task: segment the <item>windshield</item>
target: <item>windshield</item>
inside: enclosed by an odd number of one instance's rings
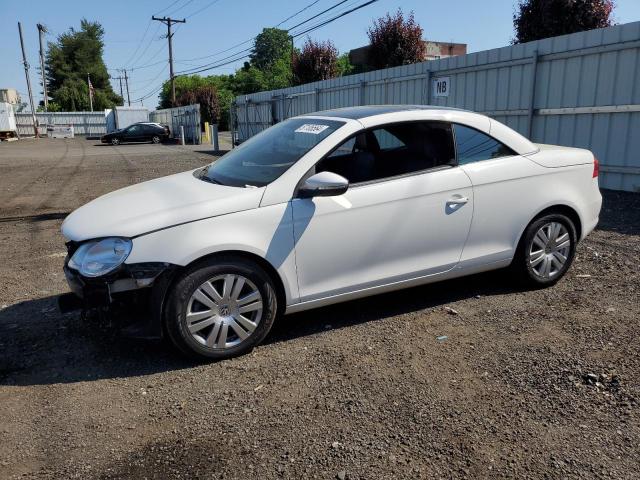
[[[344,122],[332,120],[324,120],[309,118],[297,118],[284,121],[269,128],[251,138],[226,154],[217,161],[202,171],[201,178],[215,183],[232,186],[254,186],[259,187],[267,185],[279,177],[297,161],[322,140],[342,126]]]

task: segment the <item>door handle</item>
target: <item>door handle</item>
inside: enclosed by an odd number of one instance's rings
[[[460,205],[468,203],[469,199],[468,197],[456,196],[449,199],[448,199],[447,203],[449,204]]]

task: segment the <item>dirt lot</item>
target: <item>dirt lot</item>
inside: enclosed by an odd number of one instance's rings
[[[135,182],[199,166],[212,160],[205,147],[153,146],[98,146],[90,140],[30,141],[0,144],[0,478],[350,478],[637,478],[640,467],[640,322],[640,195],[606,192],[601,227],[579,246],[577,259],[567,278],[554,288],[535,291],[517,291],[501,272],[460,279],[286,317],[275,328],[264,345],[244,357],[209,365],[190,364],[163,344],[122,339],[107,325],[81,321],[78,314],[59,314],[55,297],[67,290],[61,270],[65,251],[59,228],[65,214],[94,197]]]

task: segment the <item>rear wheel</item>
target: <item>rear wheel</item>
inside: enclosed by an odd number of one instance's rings
[[[213,359],[224,359],[239,355],[250,351],[265,338],[274,322],[277,310],[277,303],[274,285],[269,276],[256,264],[242,258],[228,257],[215,257],[191,268],[179,278],[168,298],[165,319],[166,329],[172,342],[184,353],[193,357]]]
[[[161,142],[161,138],[157,135],[154,135],[151,140],[153,144],[159,144]]]
[[[120,143],[120,139],[116,137],[115,137],[111,139],[111,144],[114,145],[119,145]]]
[[[574,258],[577,241],[576,229],[572,221],[566,216],[559,214],[550,214],[534,220],[525,230],[512,265],[516,273],[529,285],[542,287],[553,285],[561,279],[569,268]]]

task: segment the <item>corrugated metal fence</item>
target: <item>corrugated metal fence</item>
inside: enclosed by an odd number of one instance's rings
[[[153,111],[149,113],[149,120],[153,122],[157,122],[170,127],[171,133],[174,138],[179,138],[180,134],[180,126],[184,127],[186,143],[201,144],[200,105],[198,104]]]
[[[107,129],[105,114],[102,110],[95,112],[40,112],[36,114],[36,118],[39,124],[39,134],[43,136],[47,135],[46,125],[74,125],[74,135],[99,136],[105,134]],[[34,136],[33,123],[31,113],[16,113],[16,125],[19,135],[30,136]]]
[[[640,21],[628,24],[584,32],[460,56],[370,72],[278,90],[263,92],[237,98],[231,110],[234,137],[241,141],[288,117],[325,109],[370,104],[428,104],[462,108],[487,114],[508,125],[538,143],[548,143],[588,148],[595,152],[601,162],[601,185],[605,188],[640,192]]]

